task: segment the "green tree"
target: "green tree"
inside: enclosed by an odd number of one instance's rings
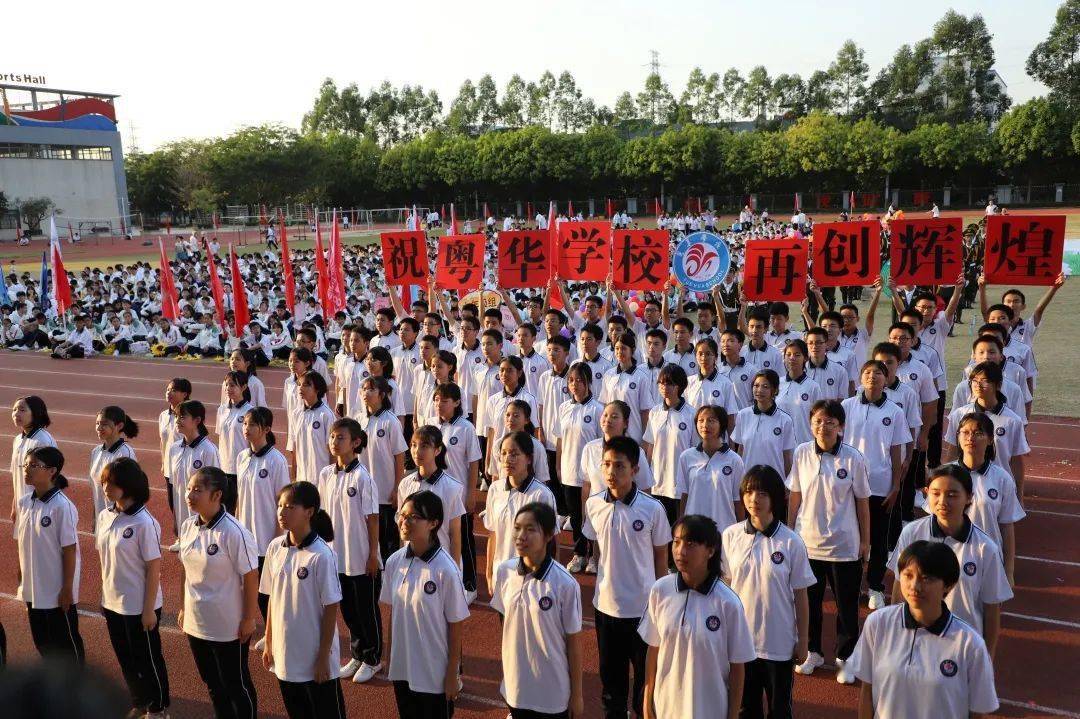
[[[707,122],[709,100],[708,79],[703,72],[700,67],[694,67],[688,78],[686,86],[679,100],[680,107],[685,108],[689,113],[691,120],[695,122]]]
[[[509,127],[519,127],[525,124],[524,117],[524,112],[528,99],[526,84],[520,76],[515,73],[508,82],[503,93],[503,98],[500,106],[499,119],[502,124]]]
[[[559,75],[554,92],[553,104],[554,108],[554,127],[562,132],[576,131],[587,124],[582,111],[583,96],[570,72],[564,70]]]
[[[837,100],[837,92],[832,77],[826,72],[822,70],[815,70],[806,82],[806,109],[811,112],[820,112],[825,113],[832,112],[836,106]]]
[[[838,99],[846,114],[850,115],[853,107],[865,94],[869,68],[864,59],[864,51],[856,45],[854,41],[849,39],[841,47],[834,62],[830,66],[828,72],[837,92]]]
[[[125,170],[127,178],[129,201],[133,209],[148,215],[157,215],[166,210],[179,205],[178,174],[178,158],[171,153],[161,150],[150,153],[132,153],[125,156]]]
[[[1040,97],[1011,108],[1001,119],[994,131],[995,140],[1004,166],[1014,168],[1029,166],[1039,166],[1073,155],[1070,133],[1073,120],[1065,104],[1045,97]]]
[[[1026,71],[1032,77],[1047,85],[1060,102],[1064,102],[1073,107],[1080,105],[1080,0],[1066,0],[1056,12],[1055,21],[1046,40],[1037,44],[1026,61]]]
[[[530,106],[531,112],[535,105],[537,123],[549,129],[554,126],[556,109],[555,105],[557,82],[555,76],[549,71],[545,71],[534,86]]]
[[[461,86],[456,97],[451,103],[449,113],[446,120],[447,127],[451,132],[463,134],[468,132],[477,125],[478,119],[477,94],[476,89],[471,80],[466,79]]]
[[[777,75],[772,84],[769,100],[769,107],[772,112],[785,116],[800,117],[806,114],[806,87],[801,77],[797,74],[785,74]]]
[[[485,132],[494,128],[499,118],[499,110],[500,110],[495,82],[490,74],[485,74],[477,84],[476,93],[476,111],[478,127],[481,132]]]
[[[22,221],[30,231],[44,231],[40,224],[46,216],[52,214],[62,214],[63,210],[55,205],[52,199],[45,197],[35,197],[23,199],[16,199],[15,205]]]
[[[636,104],[634,102],[633,98],[629,92],[623,92],[617,99],[613,109],[614,118],[616,122],[627,121],[635,119],[639,117]]]
[[[931,85],[931,92],[943,99],[942,118],[950,122],[962,122],[979,119],[993,121],[1000,117],[1011,103],[1008,96],[1003,93],[992,72],[995,57],[990,34],[981,15],[975,14],[968,18],[950,9],[934,26],[931,41],[940,55],[940,60]]]
[[[741,111],[745,91],[746,83],[736,68],[729,68],[724,75],[721,85],[723,107],[727,110],[728,121],[734,121]]]
[[[742,115],[758,119],[766,119],[766,112],[772,92],[772,82],[765,67],[760,65],[753,68],[747,77],[741,109]]]
[[[636,97],[639,115],[657,125],[669,122],[675,109],[675,100],[667,85],[657,73],[651,73],[647,76],[643,90]]]

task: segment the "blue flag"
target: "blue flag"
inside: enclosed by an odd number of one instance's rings
[[[40,275],[39,303],[41,306],[41,311],[47,315],[51,307],[51,297],[49,268],[47,260],[48,252],[43,252]]]
[[[10,304],[11,300],[3,273],[4,272],[0,271],[0,305]]]

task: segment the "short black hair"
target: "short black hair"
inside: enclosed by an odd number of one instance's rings
[[[843,426],[846,420],[846,413],[840,401],[835,399],[822,399],[815,402],[810,411],[809,416],[812,418],[817,412],[824,412],[826,416],[836,420]]]
[[[121,490],[123,497],[131,500],[136,504],[145,504],[150,498],[149,480],[136,460],[126,457],[119,457],[106,465],[101,474],[101,481],[110,483]]]
[[[945,585],[947,589],[952,587],[959,581],[960,569],[959,563],[953,550],[941,542],[933,542],[925,540],[919,540],[912,543],[901,552],[897,564],[897,576],[913,561],[924,574],[933,578],[940,579]]]
[[[767,493],[770,499],[771,511],[774,517],[784,521],[786,517],[786,489],[783,479],[774,467],[769,465],[757,464],[748,469],[741,480],[739,492],[739,499],[748,492],[755,491],[763,491]]]
[[[613,437],[603,442],[603,452],[613,451],[624,456],[634,468],[639,465],[641,452],[640,447],[634,439],[624,436],[619,437]]]

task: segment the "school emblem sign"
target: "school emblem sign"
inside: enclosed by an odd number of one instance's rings
[[[691,291],[706,292],[723,280],[729,271],[731,260],[730,251],[725,241],[715,234],[706,232],[697,232],[689,235],[680,242],[675,252],[672,265],[676,278]]]

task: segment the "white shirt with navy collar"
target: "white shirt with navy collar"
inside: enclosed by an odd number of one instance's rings
[[[249,402],[245,400],[238,405],[234,405],[230,402],[226,402],[218,406],[215,427],[218,437],[219,453],[222,471],[228,474],[237,474],[237,459],[239,454],[247,445],[243,427],[244,416],[254,406]]]
[[[780,391],[775,401],[778,406],[790,416],[793,422],[796,442],[801,443],[811,441],[812,437],[810,426],[810,412],[814,404],[822,398],[820,386],[804,372],[800,378],[793,379],[785,373],[781,375]]]
[[[826,356],[819,365],[814,365],[812,360],[808,360],[805,369],[807,375],[818,384],[821,391],[821,399],[830,399],[843,400],[849,396],[850,376],[846,368],[841,364]]]
[[[443,503],[444,519],[438,531],[440,543],[446,547],[450,547],[450,522],[466,513],[464,505],[465,489],[463,482],[441,469],[437,469],[431,476],[425,477],[417,470],[405,476],[399,484],[397,499],[398,513],[394,516],[400,516],[400,509],[409,496],[418,491],[429,491],[437,495]]]
[[[257,554],[253,536],[222,506],[218,513],[205,524],[198,514],[188,517],[181,526],[179,558],[184,567],[184,623],[182,629],[186,634],[209,641],[220,642],[235,642],[244,607],[243,576],[257,569]]]
[[[834,447],[826,449],[820,448],[815,441],[800,444],[794,451],[791,471],[786,479],[790,492],[800,494],[800,505],[794,528],[804,541],[810,558],[818,561],[849,562],[858,560],[861,537],[857,511],[857,500],[870,498],[869,470],[865,457],[860,451],[838,439]]]
[[[379,514],[379,504],[376,486],[364,465],[356,457],[343,468],[335,462],[323,468],[320,472],[317,483],[323,509],[329,514],[334,530],[334,539],[328,543],[336,556],[337,572],[349,576],[359,576],[367,573],[367,561],[372,548],[369,543],[368,518]],[[374,549],[378,557],[378,545]]]
[[[568,363],[561,373],[552,368],[546,370],[541,376],[539,383],[539,392],[537,396],[542,424],[544,429],[545,445],[548,450],[556,449],[552,432],[559,420],[559,414],[562,404],[570,400],[571,396],[567,386],[566,377],[570,366]]]
[[[1031,451],[1026,436],[1023,419],[1005,404],[1003,396],[999,394],[996,407],[985,409],[974,403],[955,408],[946,416],[943,441],[955,447],[959,446],[957,433],[960,422],[965,415],[983,413],[989,416],[994,426],[995,463],[1011,475],[1012,471],[1010,464],[1013,457],[1027,455]]]
[[[614,400],[621,400],[627,403],[630,408],[629,426],[626,435],[640,443],[644,428],[641,422],[641,412],[650,410],[656,405],[656,394],[651,386],[649,373],[640,365],[635,362],[628,371],[615,364],[602,378],[602,389],[598,400],[605,404]]]
[[[221,467],[218,450],[207,435],[199,435],[190,444],[182,438],[170,453],[172,463],[169,475],[172,479],[174,495],[174,511],[176,515],[177,526],[182,525],[186,519],[192,516],[186,502],[185,496],[187,483],[192,474],[203,467]]]
[[[544,372],[551,368],[551,365],[545,354],[540,354],[534,343],[534,346],[531,354],[527,355],[518,351],[518,355],[523,362],[526,389],[535,396],[539,397],[539,384],[540,378]]]
[[[106,466],[114,460],[120,458],[136,459],[136,454],[133,447],[122,437],[115,442],[108,446],[102,445],[96,445],[91,451],[89,477],[95,517],[107,507],[109,503],[101,486],[100,479],[102,472]]]
[[[651,465],[655,482],[651,490],[653,494],[675,499],[679,499],[684,492],[677,484],[677,466],[678,460],[683,451],[692,446],[697,435],[694,420],[696,409],[682,397],[676,405],[669,407],[663,402],[651,410],[643,441],[652,446]]]
[[[698,369],[695,351],[692,343],[688,350],[682,353],[674,346],[667,350],[663,354],[663,358],[666,364],[674,364],[679,366],[690,376],[697,373]]]
[[[533,476],[529,476],[518,486],[513,485],[509,478],[493,482],[489,487],[487,492],[484,516],[484,527],[493,533],[495,543],[493,564],[511,559],[516,556],[513,538],[514,519],[520,508],[532,502],[541,502],[555,509],[556,505],[554,495],[546,484]],[[487,541],[493,541],[490,535]]]
[[[770,369],[780,374],[784,371],[783,359],[780,351],[763,339],[761,347],[753,347],[751,340],[747,339],[740,351],[740,356],[746,358],[748,362],[756,366],[761,370]]]
[[[759,368],[744,357],[740,357],[739,361],[733,365],[728,363],[725,358],[719,357],[717,366],[719,373],[729,379],[733,385],[736,399],[740,410],[753,405],[752,385]]]
[[[18,545],[18,556],[21,573],[21,581],[16,592],[16,598],[28,604],[33,609],[54,609],[59,607],[59,597],[63,584],[63,566],[62,551],[64,547],[75,546],[75,567],[72,589],[72,601],[77,603],[79,598],[81,555],[77,533],[78,513],[74,505],[59,487],[54,487],[39,497],[33,489],[18,499],[16,520],[13,533]]]
[[[146,590],[146,563],[161,558],[161,532],[159,524],[143,503],[122,510],[114,504],[99,513],[96,521],[95,542],[101,565],[101,602],[104,609],[126,616],[142,615]],[[162,607],[160,581],[157,586],[148,588],[156,594],[154,609]]]
[[[896,446],[902,446],[911,441],[911,435],[902,409],[884,395],[874,402],[867,401],[864,392],[860,391],[857,395],[844,400],[842,404],[846,417],[844,428],[844,441],[860,451],[866,459],[869,470],[869,480],[873,496],[886,497],[892,489],[892,468],[891,447]]]
[[[741,407],[736,398],[734,384],[715,367],[709,375],[703,375],[699,372],[690,375],[688,379],[688,386],[684,395],[687,401],[696,409],[705,406],[723,406],[729,417],[734,417]]]
[[[295,451],[296,481],[307,481],[314,484],[318,482],[319,472],[330,463],[328,444],[331,426],[337,417],[321,398],[311,407],[301,406],[296,418],[294,443]]]
[[[740,486],[745,466],[740,455],[724,443],[710,455],[704,451],[701,443],[683,451],[678,460],[677,473],[677,483],[682,493],[686,495],[685,515],[698,514],[712,518],[720,529],[737,522],[735,506],[741,502]]]
[[[580,456],[579,469],[589,489],[589,495],[604,491],[606,487],[602,475],[602,460],[604,439],[602,433],[598,438],[591,440],[584,445]],[[644,452],[641,452],[637,471],[634,478],[634,483],[640,490],[649,491],[654,487],[655,480],[650,464]]]
[[[547,427],[547,432],[561,443],[560,463],[557,468],[561,482],[565,486],[581,487],[585,485],[586,475],[582,470],[581,457],[585,446],[590,442],[602,436],[600,421],[604,406],[590,394],[583,402],[578,402],[572,398],[559,406],[558,418],[555,424]]]
[[[967,468],[962,457],[953,464],[965,467],[971,474],[973,486],[972,503],[966,510],[966,515],[996,543],[1004,555],[1004,548],[1002,544],[1001,525],[1015,523],[1026,517],[1026,513],[1018,500],[1015,481],[1008,472],[992,461],[985,461],[979,467]],[[916,495],[917,504],[925,510],[926,499],[922,492]]]
[[[382,409],[368,418],[365,428],[368,439],[367,444],[359,457],[377,486],[379,505],[391,505],[394,501],[396,455],[409,451],[404,439],[400,419],[390,410]]]
[[[794,339],[800,339],[800,334],[792,330],[788,329],[781,333],[777,333],[770,329],[765,332],[765,341],[782,353],[785,347]]]
[[[237,460],[237,520],[253,535],[259,556],[264,556],[270,542],[280,531],[277,519],[277,493],[291,481],[287,458],[273,445],[268,444],[255,453],[249,447],[241,451]]]
[[[446,449],[447,469],[451,476],[458,478],[464,484],[469,482],[470,472],[470,467],[473,462],[480,462],[483,458],[475,429],[465,416],[462,415],[450,421],[438,423]]]
[[[56,442],[49,432],[43,427],[37,427],[28,433],[24,432],[18,432],[12,441],[12,452],[10,462],[10,471],[13,484],[13,496],[18,497],[30,494],[34,491],[25,481],[24,463],[28,452],[36,448],[45,446],[56,447]]]
[[[795,435],[794,423],[790,416],[774,402],[770,410],[762,410],[755,403],[739,411],[731,437],[732,441],[740,446],[740,453],[746,466],[751,467],[761,464],[771,466],[783,477],[786,471],[784,453],[793,451],[797,443]]]
[[[921,403],[936,402],[938,397],[937,387],[934,381],[932,372],[923,362],[913,355],[909,355],[908,359],[900,362],[896,373],[900,381],[910,385],[915,389]]]

